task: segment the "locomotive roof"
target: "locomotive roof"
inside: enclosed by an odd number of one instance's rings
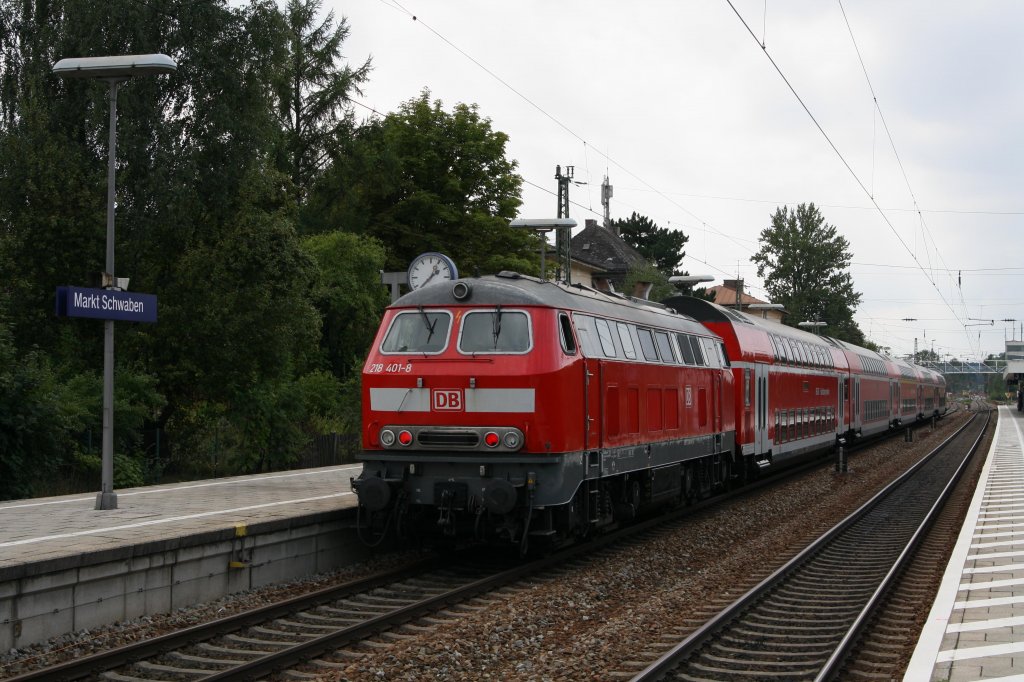
[[[425,306],[539,306],[575,311],[653,326],[677,329],[700,335],[716,336],[691,317],[656,303],[634,299],[617,294],[606,293],[580,284],[567,285],[510,272],[504,271],[496,275],[468,278],[462,278],[456,281],[470,286],[470,294],[459,301],[453,293],[454,283],[429,286],[409,292],[390,305],[391,309]]]

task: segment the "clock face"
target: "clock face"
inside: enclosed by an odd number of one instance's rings
[[[451,259],[440,253],[429,252],[417,256],[410,265],[408,271],[408,283],[413,290],[439,283],[449,282],[458,278],[457,270]]]

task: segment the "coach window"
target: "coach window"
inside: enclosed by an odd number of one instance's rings
[[[689,336],[689,341],[690,341],[694,356],[694,362],[696,365],[703,366],[707,364],[704,358],[699,338],[695,336]]]
[[[790,344],[790,340],[785,337],[780,337],[785,357],[787,364],[796,364],[796,357],[793,349]]]
[[[616,326],[625,357],[629,359],[635,359],[637,357],[634,344],[631,336],[629,326],[619,321]]]
[[[659,351],[663,361],[666,363],[674,364],[678,362],[672,347],[668,334],[664,332],[655,332],[654,336]]]
[[[689,337],[684,334],[677,334],[676,338],[678,345],[684,364],[689,365],[695,365],[694,361],[693,352],[689,342]]]
[[[744,403],[747,408],[751,405],[751,370],[747,367],[744,371]]]
[[[459,351],[466,354],[485,353],[503,353],[520,354],[528,352],[532,348],[530,319],[525,311],[508,311],[499,307],[494,310],[486,311],[472,311],[465,314],[462,319],[459,340]]]
[[[559,324],[561,343],[563,351],[569,355],[575,355],[577,351],[575,339],[573,335],[572,328],[569,317],[566,313],[559,313]]]
[[[381,353],[388,354],[414,353],[421,354],[440,354],[447,346],[451,322],[451,314],[447,311],[426,310],[421,308],[416,311],[407,311],[399,313],[395,316],[381,346]]]

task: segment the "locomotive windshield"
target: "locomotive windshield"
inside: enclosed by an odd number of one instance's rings
[[[531,347],[530,323],[528,315],[522,311],[510,311],[499,308],[494,310],[469,312],[462,318],[459,342],[459,350],[463,353],[524,353],[529,351]]]
[[[381,353],[419,353],[432,354],[442,352],[447,345],[451,319],[450,313],[446,311],[427,311],[422,308],[416,311],[401,312],[395,316],[381,347]]]

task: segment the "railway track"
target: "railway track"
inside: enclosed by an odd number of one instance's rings
[[[425,629],[475,607],[465,602],[536,574],[547,573],[609,545],[646,532],[735,495],[750,493],[746,489],[706,500],[664,516],[652,518],[526,563],[514,553],[496,554],[481,561],[479,548],[470,559],[463,555],[429,559],[407,567],[319,591],[158,637],[9,678],[8,682],[97,679],[131,682],[150,680],[252,680],[290,671],[290,676],[316,678],[318,671],[322,674],[348,665],[324,659],[359,657],[358,648],[397,639]]]
[[[837,675],[849,650],[889,586],[910,556],[981,440],[990,419],[990,413],[977,416],[935,449],[930,455],[758,585],[633,678],[633,682],[656,680],[733,680],[752,679],[827,680]]]
[[[544,573],[605,546],[657,528],[737,496],[743,496],[814,467],[830,466],[820,460],[782,472],[736,491],[711,498],[665,516],[655,518],[525,564],[506,556],[485,561],[457,556],[445,560],[435,559],[359,581],[328,588],[252,611],[12,678],[16,682],[47,679],[172,680],[256,679],[291,669],[291,676],[311,676],[344,667],[363,651],[423,630],[442,620],[457,617],[468,601],[532,575]]]

